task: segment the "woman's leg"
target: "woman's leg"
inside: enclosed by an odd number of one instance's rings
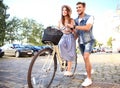
[[[68,61],[68,64],[67,71],[71,71],[72,61]]]
[[[72,76],[73,74],[71,71],[72,61],[68,61],[67,64],[68,64],[67,67],[67,71],[65,71],[64,75],[68,76]]]

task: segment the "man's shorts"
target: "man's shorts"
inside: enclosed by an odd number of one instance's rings
[[[82,56],[85,52],[91,53],[93,46],[95,41],[93,40],[85,44],[79,44],[79,48],[81,52]]]

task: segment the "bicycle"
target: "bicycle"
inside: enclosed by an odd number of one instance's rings
[[[30,64],[28,71],[27,82],[28,80],[28,87],[31,88],[49,88],[51,84],[52,83],[56,73],[58,67],[60,67],[60,71],[65,71],[67,68],[67,61],[63,60],[60,56],[59,49],[58,50],[58,45],[54,45],[52,42],[48,41],[46,41],[48,44],[52,46],[52,48],[46,48],[38,52],[33,58]],[[74,58],[74,61],[72,63],[72,68],[71,70],[73,74],[72,77],[74,74],[76,69],[77,63],[77,55],[75,60]],[[45,56],[40,56],[44,54],[45,54]]]

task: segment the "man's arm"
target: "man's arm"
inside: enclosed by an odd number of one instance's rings
[[[81,30],[89,31],[93,25],[94,21],[94,17],[92,16],[90,16],[86,23],[86,25],[82,26],[75,26],[76,29]]]
[[[83,26],[77,25],[78,26],[74,25],[69,25],[68,23],[68,27],[79,30],[84,30],[89,31],[93,25],[94,21],[94,17],[92,15],[87,21],[86,25]]]
[[[90,24],[86,24],[85,26],[75,26],[75,29],[79,30],[83,30],[88,31],[91,29],[92,25],[93,24],[88,23]]]

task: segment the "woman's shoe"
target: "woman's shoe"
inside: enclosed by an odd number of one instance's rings
[[[63,74],[66,76],[72,76],[74,74],[72,72],[68,71],[67,71]]]

